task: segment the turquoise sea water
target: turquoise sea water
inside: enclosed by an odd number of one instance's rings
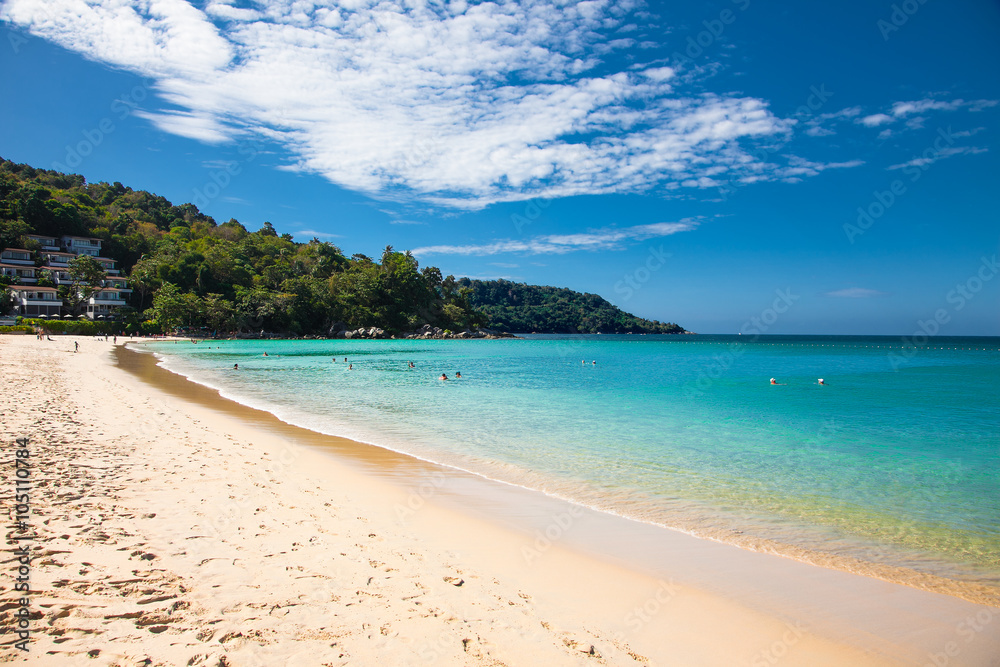
[[[167,368],[297,425],[390,448],[627,516],[756,549],[767,549],[830,566],[865,571],[900,580],[944,577],[943,591],[972,597],[1000,595],[1000,338],[937,338],[916,342],[887,337],[727,336],[532,336],[522,340],[473,341],[216,341],[150,344]]]

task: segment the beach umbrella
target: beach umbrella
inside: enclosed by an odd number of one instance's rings
[[[44,314],[40,314],[40,315],[35,316],[40,319],[47,319],[48,317],[48,316]]]
[[[63,316],[63,319],[72,319],[73,316],[71,314],[67,314]]]

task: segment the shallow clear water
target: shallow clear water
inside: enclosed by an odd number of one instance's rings
[[[915,349],[897,338],[776,336],[532,336],[525,340],[474,341],[216,341],[151,344],[169,369],[220,390],[227,397],[271,412],[291,424],[384,446],[627,516],[758,549],[769,549],[829,565],[871,572],[901,580],[929,574],[1000,593],[1000,338],[936,338]]]

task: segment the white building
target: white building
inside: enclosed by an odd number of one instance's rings
[[[63,249],[59,239],[53,237],[31,234],[25,236],[25,237],[39,243],[42,250],[55,251],[59,251]]]
[[[115,266],[116,260],[98,256],[93,257],[104,269],[109,276],[118,276],[120,272]]]
[[[27,317],[36,317],[42,315],[49,317],[58,317],[60,313],[63,303],[58,297],[55,288],[31,286],[8,286],[13,296],[17,314]]]
[[[24,249],[10,248],[5,248],[0,254],[0,262],[7,264],[14,264],[35,266],[30,251]]]
[[[117,309],[127,305],[124,294],[131,291],[107,287],[102,287],[100,291],[94,293],[88,301],[86,315],[90,319],[98,319],[110,317]]]
[[[42,251],[38,254],[43,258],[46,267],[53,269],[68,269],[69,261],[76,257],[75,254],[56,251]]]
[[[19,279],[19,283],[24,285],[37,283],[36,269],[33,265],[13,264],[4,263],[0,262],[0,274],[6,277]]]
[[[97,258],[101,253],[102,243],[101,239],[89,237],[82,237],[65,235],[61,237],[62,247],[65,251],[77,255],[89,255]]]
[[[44,263],[42,269],[48,271],[56,285],[70,285],[74,282],[69,271],[69,261],[80,255],[90,255],[103,268],[107,275],[99,289],[87,299],[85,315],[91,319],[101,319],[111,317],[116,310],[127,305],[127,295],[131,293],[126,281],[115,266],[116,260],[100,256],[102,241],[96,238],[64,235],[60,239],[39,235],[26,235],[30,239],[36,241],[42,246],[39,255]],[[14,297],[17,314],[27,317],[46,316],[59,317],[63,304],[55,288],[33,286],[38,280],[36,267],[30,250],[6,247],[0,254],[0,275],[20,278],[20,284],[9,287]]]

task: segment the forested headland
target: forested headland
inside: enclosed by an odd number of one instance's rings
[[[0,159],[0,246],[38,250],[26,234],[49,236],[75,235],[102,239],[102,255],[114,259],[133,292],[128,307],[121,309],[115,319],[123,331],[148,333],[203,329],[219,333],[262,331],[299,336],[322,336],[359,328],[378,328],[393,336],[428,326],[456,332],[486,327],[508,331],[550,333],[680,333],[679,326],[635,318],[595,295],[508,282],[458,279],[430,266],[421,268],[413,255],[386,246],[378,258],[359,254],[348,256],[336,245],[315,238],[302,244],[268,222],[252,233],[234,218],[220,224],[191,204],[174,205],[161,196],[115,183],[89,183],[80,175],[41,169]],[[42,269],[39,286],[55,286]],[[72,299],[72,294],[60,287],[60,297]]]
[[[485,313],[493,327],[507,331],[547,333],[638,333],[665,334],[686,333],[680,325],[639,318],[623,311],[598,295],[578,292],[565,288],[530,285],[502,280],[473,280],[463,278],[458,280],[459,285],[470,289],[468,300],[473,307]]]

